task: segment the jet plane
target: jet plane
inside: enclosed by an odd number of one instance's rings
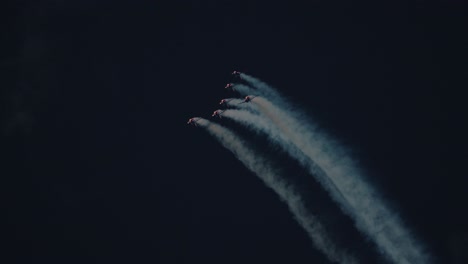
[[[251,101],[252,99],[256,97],[257,96],[248,95],[250,96],[246,96],[243,101],[243,102],[240,103],[247,103]]]
[[[213,117],[216,116],[220,118],[222,117],[221,114],[222,112],[223,114],[224,110],[217,110],[215,111],[214,111],[212,115]]]
[[[223,88],[227,89],[229,88],[233,89],[233,84],[231,83],[230,83],[226,84],[227,85]]]
[[[195,118],[190,118],[187,123],[187,124],[191,125],[198,126],[198,125],[197,121],[201,118],[197,118],[193,117]]]
[[[233,99],[222,99],[219,104],[221,105],[225,105],[230,101]]]
[[[240,76],[241,72],[237,71],[233,71],[232,74],[232,75],[239,76]]]

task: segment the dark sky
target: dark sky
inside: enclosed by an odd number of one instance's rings
[[[230,71],[239,70],[260,78],[277,88],[311,116],[326,131],[349,147],[373,183],[439,263],[465,263],[468,247],[467,178],[466,167],[468,156],[466,96],[466,28],[462,1],[446,1],[442,4],[433,4],[428,1],[383,1],[310,1],[300,4],[270,1],[166,1],[77,1],[44,0],[40,1],[18,1],[2,8],[1,99],[1,148],[3,157],[0,172],[4,251],[2,263],[246,263],[327,263],[275,194],[203,130],[187,126],[185,121],[192,116],[209,117],[221,98],[237,96],[222,87],[231,80]],[[369,253],[376,250],[357,233],[348,229],[344,239],[362,244]],[[293,163],[279,164],[295,173],[300,171]],[[252,137],[249,143],[257,145],[258,138]],[[317,204],[329,204],[325,196]],[[265,146],[264,153],[273,151]]]

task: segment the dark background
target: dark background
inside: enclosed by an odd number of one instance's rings
[[[442,5],[425,1],[407,1],[376,4],[372,1],[310,1],[303,4],[247,1],[121,1],[16,1],[2,7],[1,104],[1,197],[3,229],[1,263],[234,263],[255,261],[261,263],[327,263],[313,247],[309,239],[274,193],[204,131],[185,125],[191,116],[209,117],[221,98],[237,96],[223,89],[233,70],[239,70],[260,78],[277,88],[303,109],[328,132],[351,149],[370,179],[432,255],[436,263],[466,263],[468,247],[467,181],[466,72],[466,29],[462,1],[445,1]]]

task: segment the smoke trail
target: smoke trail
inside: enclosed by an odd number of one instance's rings
[[[259,111],[257,106],[252,104],[246,103],[245,103],[243,99],[233,98],[227,98],[225,103],[225,104],[228,108],[241,109],[247,110],[253,113],[258,114],[259,114]]]
[[[322,168],[340,192],[340,195],[331,195],[335,197],[342,195],[347,201],[346,205],[341,204],[343,211],[351,216],[356,223],[356,227],[371,238],[385,255],[396,263],[429,263],[429,256],[424,252],[410,233],[403,225],[399,217],[388,209],[378,195],[362,177],[363,173],[358,168],[354,161],[347,155],[345,150],[334,141],[318,131],[318,128],[307,122],[308,117],[296,109],[292,110],[294,106],[281,98],[277,92],[264,83],[250,76],[243,74],[242,78],[258,89],[258,93],[272,99],[275,105],[263,98],[257,97],[252,101],[257,104],[264,115],[269,117],[294,145],[301,149],[307,156]]]
[[[241,84],[234,84],[233,86],[233,90],[241,94],[246,95],[252,94],[256,94],[256,89],[254,89],[251,87]]]
[[[249,94],[260,95],[269,98],[273,98],[277,100],[282,101],[283,96],[281,95],[267,84],[263,82],[258,79],[246,74],[242,73],[241,72],[240,77],[240,78],[244,80],[250,85],[256,89],[252,89],[251,87],[243,85],[236,90],[242,94]],[[237,85],[235,86],[239,86],[241,85]]]
[[[234,107],[236,107],[244,101],[242,99],[234,98],[228,98],[224,100],[227,100],[226,104],[229,106]]]
[[[286,181],[273,166],[270,162],[254,151],[248,148],[244,141],[229,130],[221,126],[204,119],[199,119],[197,122],[219,141],[222,145],[233,153],[237,159],[241,161],[246,167],[257,175],[267,186],[275,191],[286,204],[298,223],[304,228],[311,239],[315,247],[320,251],[325,254],[328,259],[333,262],[348,264],[358,263],[355,258],[337,247],[330,239],[322,225],[306,208],[299,193],[296,189],[294,185]]]
[[[314,175],[316,179],[330,194],[334,200],[338,202],[343,207],[349,207],[345,209],[348,211],[352,210],[352,209],[347,200],[336,187],[334,183],[329,179],[323,170],[308,157],[304,154],[300,148],[294,145],[292,141],[288,138],[286,134],[279,130],[279,129],[266,119],[261,116],[252,114],[246,111],[229,109],[223,112],[222,116],[233,120],[242,124],[256,132],[263,132],[271,142],[278,145],[287,153],[298,161],[310,174]]]

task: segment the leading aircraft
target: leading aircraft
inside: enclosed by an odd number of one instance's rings
[[[190,118],[187,123],[187,124],[191,125],[198,126],[198,125],[197,121],[201,118],[193,117],[195,118]]]

